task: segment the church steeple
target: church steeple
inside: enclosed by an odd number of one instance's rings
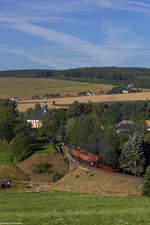
[[[48,106],[47,101],[47,97],[44,97],[44,105],[43,103],[44,108],[44,112],[47,112]]]

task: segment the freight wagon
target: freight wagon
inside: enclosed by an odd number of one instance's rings
[[[92,165],[98,161],[98,156],[94,154],[87,152],[81,149],[72,149],[72,156],[74,156],[74,157],[79,159],[80,161],[84,161],[88,162]]]
[[[98,168],[102,168],[107,171],[118,172],[119,172],[119,169],[112,168],[107,165],[106,165],[102,162],[99,161],[99,156],[95,154],[84,151],[86,150],[80,149],[72,148],[72,153],[71,153],[73,157],[79,160],[79,161],[83,161],[88,163],[93,166],[96,166]]]

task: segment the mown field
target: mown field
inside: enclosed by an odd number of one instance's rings
[[[96,84],[86,83],[82,82],[78,82],[62,80],[45,78],[0,78],[0,98],[9,98],[15,96],[16,96],[23,99],[29,99],[33,96],[38,95],[43,98],[44,95],[49,94],[56,94],[58,93],[63,96],[69,95],[72,96],[76,95],[80,92],[89,90],[97,94],[101,91],[107,92],[108,91],[112,89],[112,85]]]
[[[71,104],[73,104],[75,100],[76,101],[80,102],[87,103],[90,101],[93,103],[108,102],[115,102],[139,101],[143,101],[150,100],[150,92],[142,92],[144,93],[139,93],[121,94],[106,94],[94,96],[73,97],[56,98],[52,99],[48,99],[48,104],[49,108],[53,108],[53,102],[54,100],[57,108],[62,107]],[[41,100],[35,100],[35,102],[29,103],[32,101],[28,100],[23,102],[25,103],[24,104],[20,104],[18,105],[18,109],[21,111],[25,111],[29,108],[34,108],[36,102],[42,103]]]
[[[150,211],[149,202],[149,198],[137,197],[118,197],[98,195],[93,194],[75,193],[56,191],[52,191],[52,192],[28,194],[0,194],[0,223],[8,222],[19,223],[25,225],[92,225],[150,225],[150,216],[149,218]]]

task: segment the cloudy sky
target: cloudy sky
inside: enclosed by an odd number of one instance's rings
[[[150,31],[149,27],[150,21],[150,0],[0,0],[0,70],[15,69],[28,69],[32,68],[51,69],[58,69],[82,67],[93,66],[131,66],[150,67]]]

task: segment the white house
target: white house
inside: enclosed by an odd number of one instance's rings
[[[33,128],[38,128],[42,127],[42,122],[45,115],[45,112],[41,111],[37,111],[33,113],[32,113],[27,120],[28,123],[31,123]]]

